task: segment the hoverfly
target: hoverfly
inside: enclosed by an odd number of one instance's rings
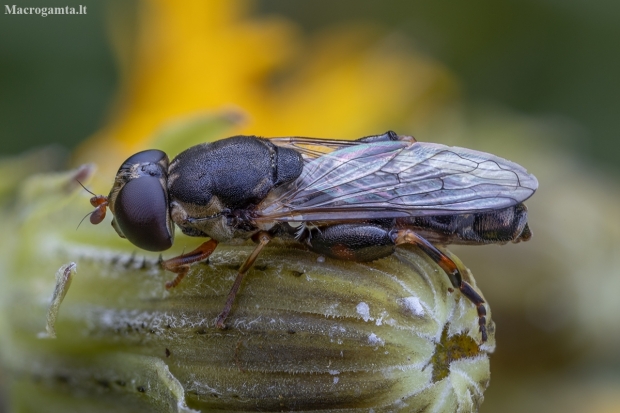
[[[455,263],[433,244],[483,244],[527,241],[532,235],[527,222],[527,209],[523,203],[539,187],[536,178],[519,165],[490,154],[467,149],[422,142],[389,131],[352,141],[294,137],[266,139],[253,136],[236,136],[191,147],[169,162],[167,155],[159,150],[147,150],[132,155],[120,167],[109,195],[94,196],[90,203],[95,207],[90,220],[95,225],[104,219],[107,206],[114,215],[112,224],[118,234],[140,248],[151,251],[164,251],[173,245],[175,223],[186,235],[211,238],[194,250],[162,262],[163,268],[176,274],[176,278],[166,284],[166,289],[176,286],[188,272],[190,264],[207,259],[219,244],[252,238],[258,244],[241,267],[215,325],[223,329],[244,275],[254,263],[261,250],[275,237],[296,240],[318,254],[342,260],[371,261],[388,256],[401,244],[415,244],[445,271],[453,285],[477,307],[482,342],[487,340],[485,306],[482,298],[462,277]]]

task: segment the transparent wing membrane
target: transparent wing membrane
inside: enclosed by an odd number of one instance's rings
[[[316,157],[307,163],[301,176],[293,183],[275,191],[259,205],[257,220],[298,221],[310,221],[344,219],[364,219],[473,213],[505,208],[521,203],[534,193],[538,185],[536,178],[519,165],[488,153],[431,143],[403,141],[394,141],[367,143],[353,141],[348,145]],[[310,145],[316,141],[305,138]],[[314,145],[321,147],[323,140]],[[339,143],[343,141],[326,141]]]

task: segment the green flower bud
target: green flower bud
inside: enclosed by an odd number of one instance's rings
[[[4,203],[3,226],[7,232],[2,243],[0,337],[0,357],[9,387],[8,393],[13,411],[163,411],[252,411],[441,412],[477,412],[489,380],[489,354],[494,348],[494,329],[488,313],[489,340],[481,345],[476,307],[452,287],[446,274],[430,259],[415,248],[399,247],[394,255],[365,265],[321,258],[294,243],[275,242],[265,248],[246,277],[223,331],[213,325],[240,266],[253,249],[253,244],[219,245],[208,261],[192,265],[191,271],[179,286],[167,292],[163,285],[175,276],[160,269],[157,257],[139,252],[107,226],[84,224],[74,231],[87,201],[73,182],[78,175],[86,179],[93,169],[87,166],[70,173],[38,176],[23,184],[16,202]],[[197,246],[201,239],[179,236],[169,257]],[[57,339],[45,339],[45,319]],[[466,281],[476,285],[467,270],[462,270]],[[60,268],[57,284],[53,275]]]

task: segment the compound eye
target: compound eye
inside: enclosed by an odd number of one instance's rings
[[[166,153],[160,150],[154,149],[149,150],[141,151],[129,157],[123,164],[142,164],[151,163],[155,164],[159,162],[163,159],[167,157]]]
[[[115,200],[115,218],[119,228],[127,239],[139,248],[150,251],[162,251],[168,249],[173,244],[174,228],[169,217],[169,212],[167,194],[160,181],[157,177],[143,176],[131,180],[123,186]]]

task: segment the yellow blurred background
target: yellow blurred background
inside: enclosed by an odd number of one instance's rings
[[[497,349],[491,360],[491,381],[481,412],[620,412],[620,240],[618,165],[620,96],[618,47],[620,6],[613,2],[495,2],[484,0],[460,3],[443,1],[413,5],[406,1],[371,2],[367,1],[187,1],[181,6],[171,0],[113,1],[89,5],[87,16],[0,16],[0,155],[9,156],[39,145],[58,144],[70,149],[67,165],[94,161],[100,166],[94,189],[106,192],[122,159],[153,142],[153,137],[182,120],[217,113],[229,113],[228,135],[241,133],[269,136],[298,135],[350,139],[391,130],[422,140],[467,147],[493,153],[522,164],[539,178],[540,190],[528,203],[534,238],[520,245],[451,248],[473,272],[492,309],[497,328]]]

